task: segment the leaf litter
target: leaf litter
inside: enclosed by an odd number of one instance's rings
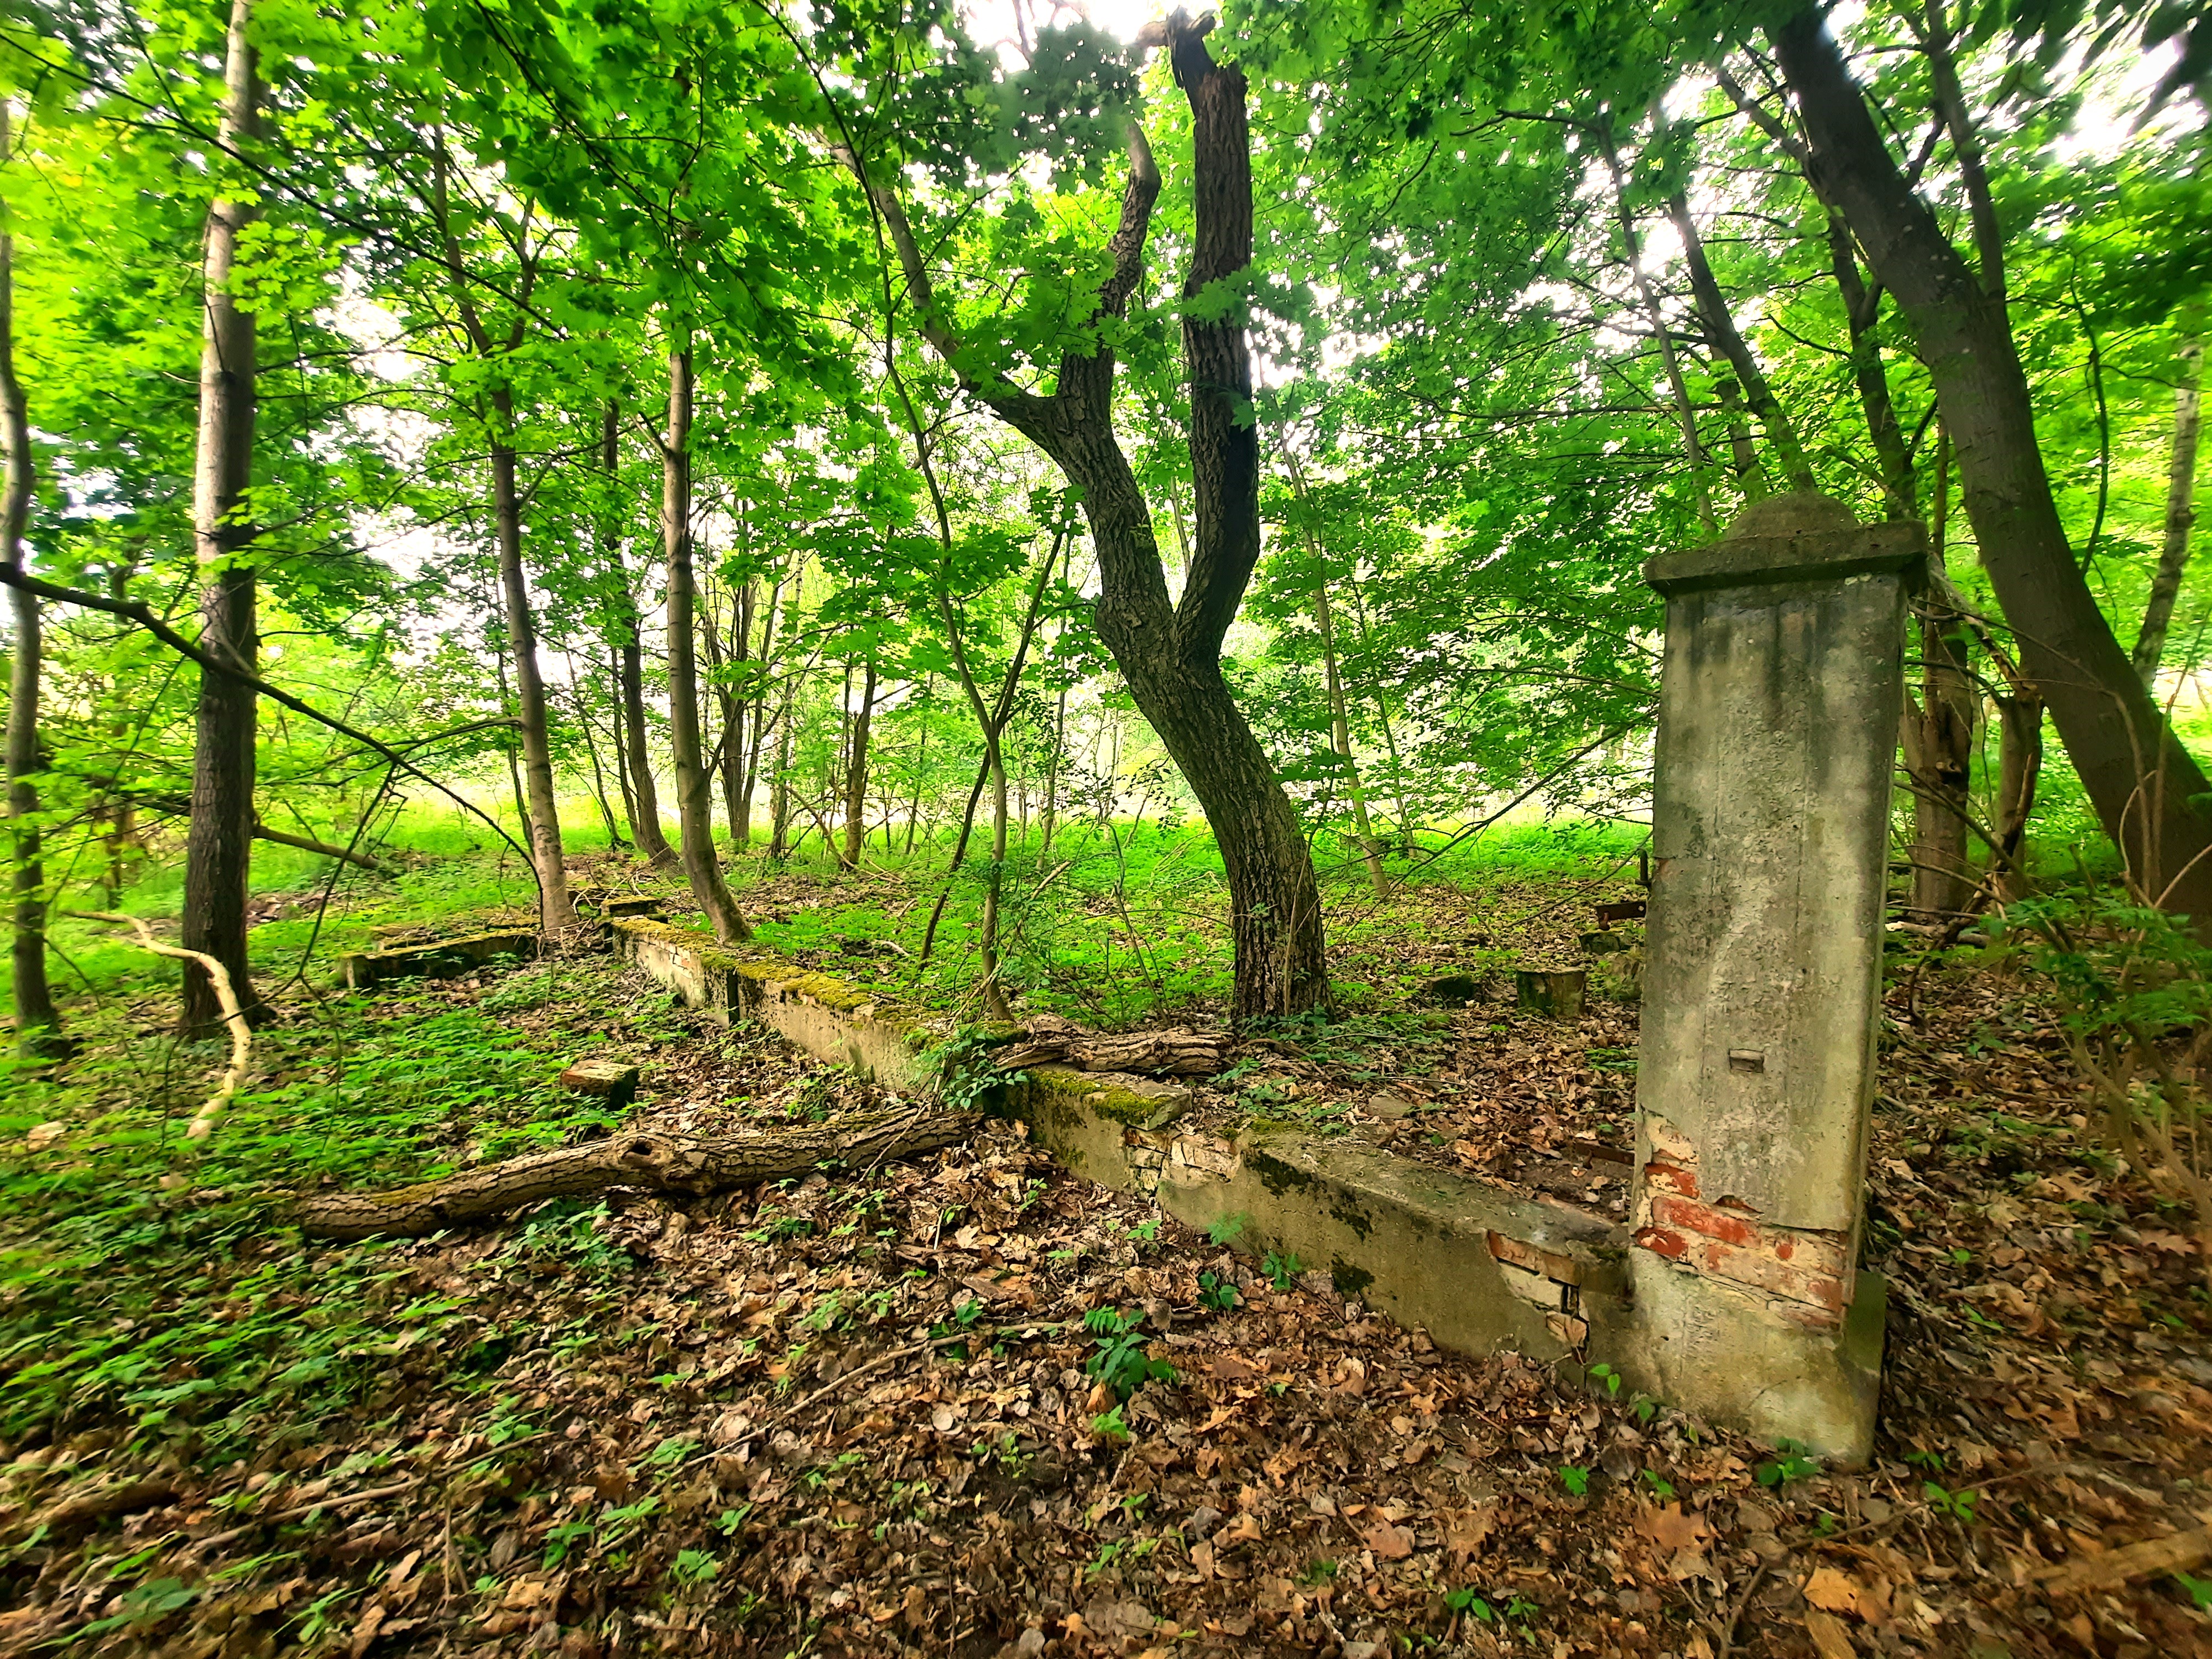
[[[681,1205],[636,1194],[543,1210],[508,1229],[313,1254],[278,1231],[240,1236],[190,1296],[245,1324],[286,1264],[359,1303],[362,1337],[328,1362],[353,1380],[309,1414],[277,1393],[242,1435],[171,1438],[100,1389],[2,1446],[0,1650],[252,1654],[999,1653],[1398,1652],[1841,1656],[1847,1653],[2143,1655],[2206,1650],[2212,1380],[2194,1244],[2141,1179],[2095,1151],[2048,1011],[2002,973],[1931,971],[1893,994],[1871,1164],[1867,1262],[1889,1281],[1889,1364],[1875,1462],[1859,1473],[1729,1435],[1567,1367],[1443,1354],[1310,1274],[1287,1279],[1060,1168],[1008,1123],[928,1158]],[[1595,1000],[1577,1023],[1540,1020],[1480,998],[1334,1048],[1294,1032],[1248,1049],[1311,1118],[1492,1180],[1607,1211],[1619,1199],[1600,1184],[1631,1121],[1633,1006]],[[636,981],[586,966],[531,995],[526,976],[425,991],[416,1004],[506,1001],[508,1025],[538,1047],[615,1040],[649,1066],[642,1115],[693,1130],[800,1120],[880,1097],[763,1036],[705,1029]],[[1143,1376],[1120,1387],[1096,1362],[1125,1335]],[[1261,1105],[1231,1085],[1211,1091],[1215,1111]],[[191,1361],[157,1372],[188,1402]],[[4,1359],[10,1388],[40,1358],[17,1350]],[[1534,1178],[1579,1157],[1565,1188]],[[482,1124],[454,1153],[490,1155]]]

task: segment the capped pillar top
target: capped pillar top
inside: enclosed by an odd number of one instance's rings
[[[1644,564],[1645,580],[1662,594],[1835,580],[1859,575],[1899,574],[1914,587],[1925,577],[1925,533],[1917,520],[1861,526],[1845,505],[1819,492],[1792,492],[1755,500],[1740,513],[1720,539],[1686,551],[1656,556]]]

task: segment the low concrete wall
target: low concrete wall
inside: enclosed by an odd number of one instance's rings
[[[1632,1353],[1625,1278],[1626,1230],[1563,1205],[1519,1197],[1347,1138],[1316,1136],[1282,1123],[1251,1125],[1232,1140],[1176,1127],[1192,1100],[1188,1087],[1143,1078],[1048,1066],[1030,1068],[1006,1090],[1005,1109],[1073,1171],[1108,1187],[1153,1197],[1165,1212],[1194,1227],[1227,1232],[1233,1249],[1297,1258],[1301,1270],[1325,1271],[1339,1291],[1455,1351],[1484,1355],[1506,1349],[1547,1360],[1608,1360],[1634,1382],[1645,1371]],[[932,1042],[919,1016],[825,975],[719,945],[708,935],[647,921],[616,920],[608,927],[617,950],[689,1002],[722,1019],[755,1018],[821,1059],[858,1066],[890,1086],[925,1092],[937,1083],[919,1060]]]

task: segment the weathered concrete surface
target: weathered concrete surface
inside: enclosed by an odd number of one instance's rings
[[[1230,1146],[1172,1147],[1155,1188],[1161,1207],[1196,1228],[1240,1220],[1239,1247],[1296,1256],[1303,1267],[1327,1271],[1337,1290],[1450,1349],[1480,1355],[1507,1350],[1553,1360],[1585,1350],[1594,1358],[1617,1352],[1624,1322],[1624,1231],[1589,1213],[1508,1194],[1352,1139],[1317,1137],[1289,1126],[1253,1125]]]
[[[844,981],[772,958],[734,951],[707,933],[644,918],[622,917],[607,923],[609,936],[619,952],[676,992],[683,1001],[726,1024],[735,1019],[757,1019],[820,1058],[852,1066],[891,1088],[921,1093],[933,1089],[938,1079],[921,1057],[931,1045],[919,1018],[891,1000],[872,997]]]
[[[1155,1198],[1164,1210],[1198,1229],[1236,1222],[1235,1249],[1297,1256],[1302,1269],[1326,1270],[1341,1292],[1455,1350],[1482,1355],[1509,1349],[1547,1359],[1610,1359],[1625,1368],[1633,1330],[1623,1296],[1626,1230],[1566,1206],[1518,1197],[1347,1138],[1315,1136],[1287,1125],[1254,1126],[1231,1142],[1204,1131],[1178,1128],[1192,1092],[1177,1083],[1043,1064],[1006,1086],[1003,1108],[1075,1173],[1109,1187]],[[815,1055],[837,1062],[858,1056],[886,1082],[903,1074],[918,1093],[937,1085],[910,1069],[925,1041],[919,1023],[836,980],[766,958],[736,957],[705,935],[650,922],[617,921],[611,933],[617,948],[696,1006],[760,1019]]]
[[[538,940],[536,933],[507,930],[345,955],[341,959],[342,972],[349,988],[366,989],[381,981],[400,978],[448,978],[471,972],[498,955],[510,955],[530,959],[538,954]]]
[[[1870,1447],[1880,1319],[1870,1352],[1853,1318],[1868,1117],[1872,1099],[1892,765],[1901,704],[1905,606],[1925,559],[1917,525],[1858,527],[1844,507],[1822,497],[1784,496],[1754,504],[1716,544],[1650,562],[1646,578],[1668,599],[1653,824],[1653,866],[1638,1076],[1639,1158],[1631,1270],[1639,1326],[1632,1369],[1652,1394],[1755,1432],[1791,1437],[1829,1455],[1863,1459]]]

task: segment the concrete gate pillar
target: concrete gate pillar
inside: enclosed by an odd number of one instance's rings
[[[1653,872],[1638,1077],[1638,1167],[1632,1221],[1632,1370],[1653,1395],[1721,1423],[1856,1462],[1871,1449],[1882,1332],[1882,1284],[1855,1271],[1875,1066],[1893,761],[1899,724],[1905,598],[1924,573],[1924,542],[1917,524],[1861,526],[1839,502],[1798,494],[1755,502],[1717,543],[1650,561],[1645,579],[1668,599],[1653,825]]]

